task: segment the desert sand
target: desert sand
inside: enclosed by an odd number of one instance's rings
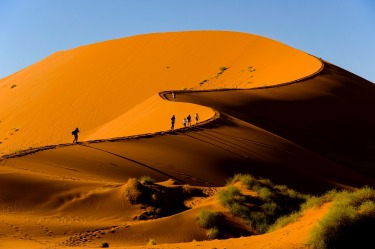
[[[213,31],[193,31],[142,35],[98,43],[58,52],[39,62],[0,80],[0,248],[98,248],[103,241],[109,242],[110,248],[215,248],[307,248],[306,241],[310,229],[329,210],[329,204],[308,211],[297,221],[277,231],[263,235],[249,236],[246,229],[237,223],[231,238],[208,241],[206,231],[197,225],[196,217],[200,209],[205,207],[226,212],[225,208],[220,205],[215,194],[225,183],[227,179],[237,173],[249,173],[308,194],[320,194],[333,188],[355,189],[366,185],[375,186],[373,126],[375,122],[371,112],[375,107],[375,88],[373,83],[325,61],[281,43],[259,36],[235,32]],[[134,219],[144,213],[145,207],[133,204],[124,198],[124,189],[128,180],[146,175],[152,177],[158,183],[154,185],[177,201],[182,197],[175,192],[186,184],[203,189],[205,196],[185,201],[185,205],[177,205],[169,215],[144,220]],[[193,117],[193,125],[185,130],[182,126],[182,118],[189,114]],[[79,143],[73,145],[71,131],[76,127],[80,128]],[[170,131],[170,116],[176,115],[176,131]],[[158,245],[146,246],[148,239],[154,239]],[[199,124],[195,124],[194,113],[200,114]]]

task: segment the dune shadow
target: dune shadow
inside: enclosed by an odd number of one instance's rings
[[[118,154],[102,149],[94,147],[84,144],[78,144],[78,145],[101,151],[115,156],[131,162],[146,168],[156,172],[160,174],[164,175],[170,178],[183,183],[187,183],[186,182],[167,173],[150,166],[143,163],[135,160]]]
[[[241,158],[245,158],[245,156],[238,153],[230,150],[228,149],[211,142],[205,140],[200,138],[194,137],[193,135],[186,133],[185,135],[192,138],[202,142],[205,143],[209,144],[220,149],[225,151],[236,155]]]

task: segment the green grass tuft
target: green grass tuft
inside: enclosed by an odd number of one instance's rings
[[[150,185],[155,183],[155,180],[149,176],[142,176],[139,180],[142,184],[146,184]]]
[[[310,247],[316,249],[339,248],[366,248],[366,245],[370,245],[373,244],[372,238],[375,225],[375,191],[371,188],[365,187],[354,192],[344,191],[333,191],[329,192],[328,197],[325,194],[324,198],[332,198],[332,206],[328,212],[318,224],[311,232],[309,242]]]
[[[220,224],[220,220],[221,216],[220,213],[211,211],[206,209],[201,209],[198,215],[198,225],[204,228],[211,228],[218,227]]]
[[[152,245],[156,245],[157,244],[155,240],[153,239],[149,239],[148,243],[146,244],[150,246]]]

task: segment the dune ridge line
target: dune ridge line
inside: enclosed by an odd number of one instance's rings
[[[265,86],[249,88],[222,88],[218,89],[198,90],[173,90],[163,91],[158,93],[161,98],[165,100],[171,101],[166,95],[172,95],[172,93],[191,93],[208,92],[231,91],[256,90],[274,88],[276,88],[298,83],[299,83],[316,76],[323,70],[325,65],[323,60],[310,54],[308,54],[312,57],[320,61],[322,66],[316,71],[308,75],[301,78],[286,82]],[[189,129],[181,128],[173,130],[161,131],[150,133],[141,134],[103,139],[88,140],[86,141],[78,142],[78,145],[83,143],[88,144],[106,142],[113,142],[134,139],[153,137],[160,135],[171,134],[176,133],[184,133],[189,131]],[[64,143],[60,144],[50,145],[27,149],[3,155],[0,158],[0,162],[7,159],[25,156],[36,153],[40,151],[49,150],[64,147],[77,145],[72,143]],[[220,117],[220,113],[216,110],[211,108],[214,113],[216,113],[212,117],[197,124],[192,125],[192,127],[203,127],[208,124]]]

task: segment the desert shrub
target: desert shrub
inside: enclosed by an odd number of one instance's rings
[[[259,185],[258,181],[252,176],[248,174],[247,175],[243,175],[240,180],[242,183],[243,184],[249,188],[254,188],[254,187]]]
[[[269,219],[265,213],[261,211],[251,211],[247,221],[250,227],[256,231],[256,233],[260,234],[264,233],[268,230],[269,224]]]
[[[218,227],[220,224],[220,220],[221,216],[220,213],[211,211],[206,209],[201,209],[199,213],[197,218],[198,220],[198,225],[204,228],[209,228]]]
[[[18,85],[13,84],[11,87],[11,89],[12,89]]]
[[[235,202],[229,206],[229,211],[233,214],[239,217],[246,219],[249,217],[250,210],[246,205]]]
[[[274,188],[276,186],[270,181],[272,180],[266,179],[262,179],[258,181],[264,186],[266,186],[270,188]]]
[[[301,210],[306,210],[314,207],[318,207],[324,204],[325,201],[324,200],[322,197],[314,196],[309,196],[305,199],[307,200],[301,205]]]
[[[150,246],[152,245],[156,245],[157,244],[155,240],[153,239],[149,239],[148,243],[146,244]]]
[[[344,191],[329,194],[333,197],[332,206],[328,212],[313,230],[310,235],[309,244],[312,248],[318,249],[335,248],[366,248],[366,245],[369,245],[373,243],[372,238],[375,225],[375,191],[371,188],[365,187],[354,192]]]
[[[139,182],[134,178],[130,178],[127,182],[122,188],[122,196],[130,201],[130,203],[134,204],[139,203],[142,197],[142,184]]]
[[[272,217],[277,215],[277,212],[279,208],[277,204],[275,202],[271,201],[267,202],[266,202],[261,205],[261,209],[269,216],[273,216]]]
[[[188,184],[184,184],[182,187],[183,193],[190,195],[193,191],[193,187],[192,186]]]
[[[255,179],[252,175],[248,174],[237,174],[230,178],[228,179],[226,184],[227,186],[237,183],[235,182],[240,182],[249,188],[254,188],[255,186],[259,186],[258,180]]]
[[[107,242],[102,242],[101,244],[101,248],[109,248],[109,243]]]
[[[233,186],[228,186],[228,187],[218,192],[218,196],[219,202],[223,205],[228,207],[232,206],[233,203],[238,202],[242,203],[245,201],[245,197],[237,187]]]
[[[201,188],[191,186],[188,184],[186,184],[182,186],[182,192],[187,198],[195,196],[202,197],[202,196],[206,196]]]
[[[223,66],[219,68],[220,71],[224,71],[228,69],[228,67]]]
[[[268,201],[272,200],[273,196],[274,198],[274,193],[267,187],[262,187],[258,189],[257,192],[259,194],[259,198],[264,201]]]
[[[149,176],[142,176],[139,181],[143,184],[147,184],[150,185],[155,183],[155,180]]]
[[[245,220],[247,223],[255,233],[265,233],[273,223],[279,218],[300,210],[301,204],[305,202],[307,196],[290,189],[285,186],[275,185],[268,179],[261,179],[259,180],[248,174],[236,174],[235,176],[227,181],[227,187],[224,189],[218,192],[218,198],[221,204],[228,208],[231,213]],[[259,195],[256,197],[248,197],[242,194],[240,190],[236,187],[232,185],[240,181],[246,187],[254,191]]]
[[[375,203],[372,201],[366,201],[359,206],[358,210],[358,214],[361,216],[366,217],[370,219],[374,219],[375,217]]]
[[[214,228],[210,228],[207,233],[208,240],[209,239],[215,239],[219,238],[220,233],[218,228],[216,227],[212,227]]]

